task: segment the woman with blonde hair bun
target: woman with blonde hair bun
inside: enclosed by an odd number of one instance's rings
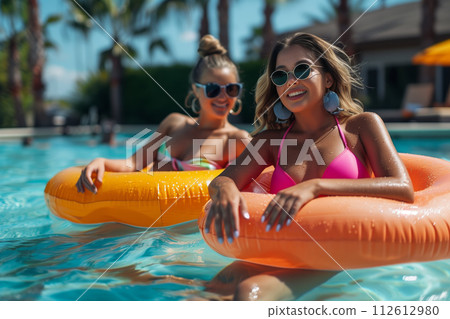
[[[259,78],[256,89],[256,110],[255,121],[257,125],[252,141],[236,161],[236,165],[231,165],[209,184],[211,204],[206,216],[204,232],[208,232],[213,226],[219,243],[239,237],[240,225],[250,218],[245,200],[240,191],[253,180],[268,166],[274,166],[269,193],[276,194],[265,209],[260,222],[265,224],[266,231],[276,232],[291,224],[293,215],[302,214],[302,207],[312,200],[320,196],[372,196],[413,203],[414,196],[413,187],[407,171],[396,150],[381,118],[373,113],[363,112],[360,102],[352,98],[352,88],[363,86],[361,81],[351,66],[349,57],[339,48],[312,34],[297,33],[276,43],[272,51],[264,74]],[[293,283],[301,277],[285,276],[286,272],[271,269],[269,273],[247,277],[237,286],[235,297],[239,299],[258,299],[267,300],[295,298],[297,290]]]
[[[245,149],[250,137],[246,131],[239,129],[229,123],[228,114],[236,115],[241,111],[242,105],[240,98],[242,89],[237,68],[227,55],[227,51],[213,35],[205,35],[200,41],[198,50],[199,58],[190,75],[190,89],[185,101],[186,106],[198,115],[194,118],[180,113],[173,113],[167,116],[161,123],[152,139],[129,159],[114,160],[102,158],[95,159],[83,169],[76,186],[79,192],[84,192],[85,188],[96,194],[97,190],[92,180],[92,173],[98,173],[97,180],[101,181],[105,171],[122,172],[134,172],[150,166],[153,171],[218,169],[224,167]]]

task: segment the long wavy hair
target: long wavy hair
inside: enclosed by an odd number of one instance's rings
[[[351,65],[351,58],[341,49],[314,35],[306,33],[297,33],[276,43],[271,53],[268,63],[264,72],[258,80],[255,93],[256,108],[255,117],[256,129],[252,132],[252,136],[265,129],[281,129],[288,126],[293,121],[292,117],[287,123],[277,123],[273,109],[273,105],[279,98],[276,87],[271,81],[270,76],[276,67],[276,61],[279,53],[285,48],[297,45],[302,47],[312,52],[316,60],[315,64],[321,66],[324,72],[328,72],[333,79],[333,84],[329,89],[336,92],[340,99],[340,105],[344,110],[340,112],[339,117],[348,117],[363,112],[363,108],[362,104],[359,100],[352,98],[352,88],[363,88],[362,81],[356,70]]]

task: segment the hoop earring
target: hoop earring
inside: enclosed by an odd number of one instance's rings
[[[200,106],[198,98],[194,97],[192,100],[191,104],[191,108],[192,110],[195,114],[199,114],[201,109],[201,106]],[[198,105],[198,110],[197,108]]]
[[[287,109],[282,103],[281,100],[274,104],[273,111],[277,119],[276,122],[279,123],[286,123],[289,118],[291,117],[292,113],[292,112]]]
[[[238,105],[237,110],[232,109],[231,111],[230,109],[230,114],[235,116],[241,113],[242,109],[242,101],[239,99],[237,99],[235,106]]]
[[[201,109],[200,104],[197,97],[195,95],[193,91],[191,91],[193,90],[189,91],[185,99],[184,104],[186,108],[191,108],[194,113],[199,114]],[[196,104],[198,105],[198,109],[196,108]]]
[[[331,114],[336,115],[340,113],[344,109],[340,108],[340,103],[339,96],[333,91],[330,90],[324,95],[323,100],[323,105],[326,111]]]

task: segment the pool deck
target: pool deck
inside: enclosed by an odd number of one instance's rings
[[[67,135],[67,136],[78,135],[95,135],[101,133],[101,125],[96,125],[90,126],[89,124],[84,126],[51,127],[35,128],[31,127],[23,128],[6,128],[0,129],[0,139],[18,139],[26,137],[47,137]],[[141,125],[117,125],[115,129],[115,133],[120,133],[133,134],[139,132],[147,127],[153,129],[157,127],[153,125],[149,126]]]
[[[386,126],[392,138],[446,138],[450,139],[450,123],[446,122],[404,122],[400,123],[386,123]]]
[[[392,138],[450,138],[450,122],[393,122],[385,124]],[[18,139],[30,136],[35,137],[46,137],[66,135],[93,135],[101,133],[101,128],[98,124],[94,126],[74,126],[64,127],[26,128],[8,128],[0,129],[0,140]],[[115,129],[116,133],[135,134],[146,128],[155,129],[155,125],[118,125]],[[250,124],[239,124],[236,126],[249,131],[254,130]]]

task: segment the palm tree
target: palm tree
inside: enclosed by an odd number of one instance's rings
[[[73,6],[72,8],[70,17],[67,19],[67,23],[70,27],[78,32],[82,37],[85,43],[86,47],[85,54],[86,58],[85,60],[87,64],[89,53],[89,36],[93,23],[90,19],[85,19],[85,14],[80,14],[82,13],[77,10],[73,10]]]
[[[46,119],[44,105],[44,99],[45,85],[43,81],[43,72],[45,61],[45,45],[43,31],[39,19],[39,5],[37,0],[28,0],[28,31],[30,48],[28,57],[30,70],[32,71],[32,88],[33,102],[34,122],[34,126],[38,127],[46,125]]]
[[[165,40],[157,34],[159,29],[157,27],[165,22],[170,12],[174,11],[175,12],[180,14],[189,11],[196,2],[197,1],[171,0],[162,0],[158,5],[154,7],[149,10],[150,21],[152,26],[150,29],[150,38],[149,53],[151,58],[155,50],[160,49],[169,55],[169,48]]]
[[[8,87],[13,101],[16,124],[17,126],[22,127],[26,126],[25,114],[23,106],[22,95],[22,78],[20,66],[20,62],[19,45],[24,42],[25,33],[24,30],[24,25],[22,23],[24,16],[24,8],[21,1],[18,2],[13,0],[1,0],[0,5],[0,10],[5,19],[9,22],[9,26],[4,29],[9,31],[2,45],[7,46],[8,52]],[[17,26],[17,22],[22,25],[19,27]]]
[[[101,52],[100,63],[100,69],[105,68],[108,63],[110,64],[110,89],[111,115],[114,122],[121,123],[122,97],[121,91],[123,72],[123,66],[122,57],[129,55],[135,57],[137,51],[132,47],[130,43],[121,43],[121,41],[125,41],[144,34],[150,30],[150,26],[149,19],[145,16],[146,11],[145,8],[149,0],[127,0],[129,1],[99,0],[94,1],[86,0],[80,0],[76,2],[69,1],[79,16],[86,20],[91,19],[86,12],[104,28],[111,29],[107,32],[113,37],[113,42],[109,48]]]
[[[260,59],[261,55],[262,46],[263,40],[262,30],[262,26],[256,26],[252,28],[252,31],[249,37],[244,39],[246,46],[245,56],[247,61],[251,61]]]
[[[247,53],[251,56],[257,55],[257,57],[264,60],[268,58],[270,54],[272,46],[273,46],[276,39],[275,33],[273,29],[272,18],[278,4],[290,1],[288,0],[264,0],[264,7],[263,11],[264,19],[262,26],[258,27],[254,27],[252,34],[246,41],[248,45]]]
[[[219,0],[218,3],[217,8],[219,20],[219,40],[222,45],[228,50],[230,56],[229,35],[229,1],[227,0]]]
[[[265,0],[264,13],[264,23],[262,27],[262,31],[263,41],[260,53],[260,59],[267,59],[269,56],[275,39],[275,35],[272,24],[272,17],[275,10],[275,4],[280,1],[275,0]]]
[[[352,31],[350,27],[352,15],[360,14],[366,8],[365,0],[328,0],[326,6],[323,6],[321,10],[322,14],[325,18],[320,18],[310,15],[306,15],[305,18],[309,19],[312,24],[317,23],[321,23],[336,20],[338,31],[339,42],[342,43],[347,54],[351,56],[355,54],[355,46],[353,40]]]
[[[198,33],[198,39],[200,39],[205,35],[210,33],[210,30],[208,14],[208,5],[210,1],[206,0],[163,0],[151,11],[152,19],[156,25],[164,22],[168,15],[171,10],[172,10],[178,13],[185,13],[195,7],[200,7],[201,13],[200,27]],[[160,47],[164,49],[162,50],[167,50],[164,40],[161,38],[157,38],[151,41],[151,48]],[[153,31],[156,31],[156,28],[153,28]]]
[[[199,35],[199,39],[200,39],[205,35],[209,34],[210,33],[209,29],[210,29],[209,25],[208,10],[208,5],[209,1],[207,0],[197,0],[201,8],[202,16],[200,24]]]
[[[436,38],[435,29],[436,13],[439,2],[438,0],[422,0],[422,10],[421,33],[421,48],[424,49],[429,46],[435,43]],[[433,82],[434,78],[434,72],[435,68],[428,66],[420,66],[420,82]]]
[[[337,15],[337,19],[339,34],[341,36],[340,41],[343,43],[345,52],[350,56],[353,56],[355,53],[354,45],[352,37],[352,31],[350,27],[351,11],[350,13],[349,5],[347,0],[340,0],[336,8]]]

